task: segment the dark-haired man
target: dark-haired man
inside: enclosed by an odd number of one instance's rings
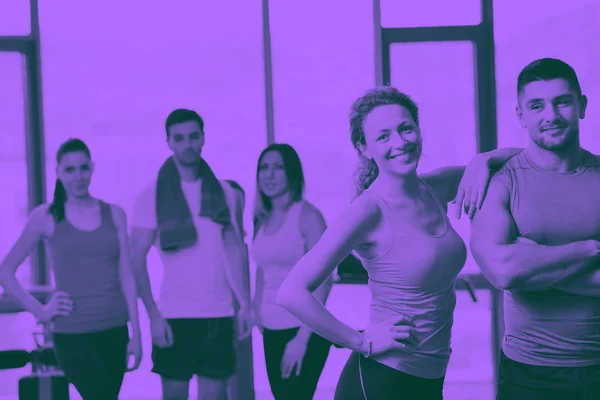
[[[600,158],[580,147],[579,123],[585,116],[587,98],[583,95],[575,70],[561,60],[546,58],[532,62],[520,72],[517,88],[518,99],[517,114],[521,124],[529,133],[530,141],[526,149],[506,163],[492,180],[482,209],[478,211],[472,223],[471,246],[474,257],[484,274],[493,285],[504,291],[505,332],[498,371],[497,400],[569,400],[600,399],[600,281],[599,277],[600,203]]]
[[[198,399],[225,400],[227,383],[236,371],[235,336],[244,337],[250,333],[249,287],[247,283],[247,262],[241,223],[243,194],[228,183],[219,181],[201,155],[204,144],[204,121],[195,111],[179,109],[172,112],[166,120],[167,143],[173,153],[164,163],[153,183],[140,194],[135,204],[131,236],[132,260],[141,296],[150,317],[153,346],[153,371],[161,376],[163,398],[167,400],[187,399],[189,394],[189,381],[196,374],[198,381]],[[152,296],[146,263],[147,254],[154,244],[159,252],[164,268],[163,280],[157,305]]]

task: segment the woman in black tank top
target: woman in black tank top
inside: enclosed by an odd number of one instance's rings
[[[20,301],[24,309],[34,314],[38,321],[50,326],[53,333],[53,344],[59,365],[67,378],[76,388],[84,400],[117,400],[130,356],[134,358],[130,370],[138,368],[141,358],[141,344],[137,305],[137,292],[130,267],[125,214],[121,208],[93,198],[88,191],[93,169],[90,152],[85,143],[78,139],[70,139],[61,146],[57,155],[57,180],[52,204],[39,206],[33,211],[20,238],[0,266],[0,282],[7,292]],[[24,289],[15,279],[15,271],[41,239],[46,241],[54,271],[56,289],[47,303],[43,305]],[[131,323],[131,339],[128,331],[127,322]]]

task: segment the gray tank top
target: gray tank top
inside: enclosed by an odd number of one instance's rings
[[[359,248],[354,252],[360,257],[369,276],[369,287],[371,292],[370,323],[375,324],[400,314],[411,317],[415,324],[414,335],[419,344],[417,348],[410,347],[403,350],[392,350],[381,355],[373,356],[374,360],[402,372],[426,379],[436,379],[445,376],[451,353],[451,337],[453,322],[453,313],[456,305],[455,282],[466,261],[467,253],[466,247],[462,239],[453,228],[442,206],[426,183],[420,182],[426,187],[442,218],[444,226],[441,232],[435,235],[430,235],[414,227],[402,214],[391,206],[386,199],[372,189],[368,189],[362,196],[371,196],[379,203],[385,223],[392,232],[389,244],[376,254],[367,255]],[[383,225],[376,233],[383,243],[387,241]]]
[[[510,194],[510,210],[520,235],[541,244],[550,246],[591,239],[600,240],[600,213],[597,205],[600,194],[600,163],[598,157],[588,152],[584,152],[582,164],[573,172],[561,173],[544,170],[533,163],[525,150],[507,162],[497,176]],[[502,347],[508,358],[525,364],[558,367],[576,367],[600,364],[600,298],[573,295],[556,290],[530,292],[504,291],[504,306],[505,334]]]
[[[93,231],[85,231],[77,229],[65,218],[55,226],[54,233],[47,241],[53,266],[56,290],[68,293],[73,303],[73,309],[69,316],[55,318],[53,331],[57,333],[84,333],[104,330],[126,325],[128,321],[128,310],[121,288],[119,270],[120,246],[116,227],[113,222],[110,205],[100,201],[101,215],[101,226]]]

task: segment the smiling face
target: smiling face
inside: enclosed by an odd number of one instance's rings
[[[68,196],[78,198],[84,197],[88,195],[94,167],[88,155],[83,151],[74,151],[63,154],[57,166],[57,176],[62,183]]]
[[[419,128],[408,109],[399,105],[383,105],[375,107],[366,117],[363,124],[363,129],[365,137],[365,144],[357,143],[357,147],[366,158],[373,159],[379,168],[379,172],[397,176],[402,176],[416,173],[421,154],[421,146],[422,142]]]
[[[519,95],[519,104],[517,108],[517,115],[523,128],[527,129],[532,140],[537,146],[550,151],[562,151],[579,145],[579,120],[584,118],[587,104],[587,99],[574,90],[566,79],[559,78],[547,80],[536,80],[524,86]]]

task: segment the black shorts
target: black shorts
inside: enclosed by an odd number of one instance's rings
[[[153,367],[152,371],[166,379],[184,381],[188,381],[195,375],[215,379],[227,379],[234,375],[236,371],[235,332],[235,324],[232,316],[222,318],[174,319],[167,319],[173,334],[173,345],[168,348],[161,348],[154,346],[152,351]]]

